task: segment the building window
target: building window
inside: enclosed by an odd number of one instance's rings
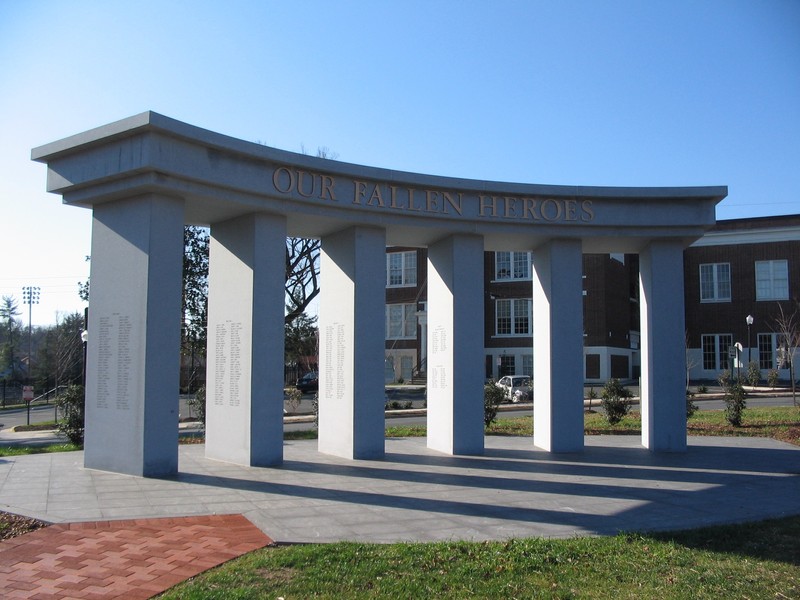
[[[733,344],[733,336],[730,334],[710,334],[701,336],[703,359],[703,369],[714,371],[726,370],[730,368],[729,349]]]
[[[396,287],[413,286],[417,284],[417,255],[416,251],[410,251],[406,252],[393,252],[387,254],[387,287]]]
[[[716,263],[712,264],[700,264],[700,286],[701,302],[727,302],[731,300],[731,288],[730,263]]]
[[[401,375],[405,382],[410,382],[413,375],[413,357],[404,354],[401,358]]]
[[[416,316],[416,303],[408,304],[390,304],[386,305],[386,339],[414,339],[416,336],[417,323]]]
[[[505,355],[505,354],[500,357],[500,363],[498,375],[500,377],[507,375],[514,375],[516,370],[515,363],[516,365],[516,357],[513,355]]]
[[[496,335],[506,335],[524,336],[531,334],[531,299],[500,299],[496,301]]]
[[[775,366],[776,333],[766,333],[764,334],[758,334],[758,346],[759,368],[763,370],[770,370],[776,367]]]
[[[758,334],[759,367],[763,370],[780,369],[788,368],[787,356],[789,354],[784,343],[785,338],[782,334],[774,333]]]
[[[522,374],[533,378],[533,354],[522,354]]]
[[[495,280],[519,280],[530,279],[530,253],[526,252],[495,252],[496,267],[495,276]]]
[[[755,263],[756,285],[756,300],[787,300],[789,296],[788,273],[788,260],[772,260],[770,261],[758,261]]]

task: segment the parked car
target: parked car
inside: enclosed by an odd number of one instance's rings
[[[514,403],[531,401],[532,395],[531,377],[523,375],[514,375],[510,376],[505,376],[495,383],[497,386],[503,389],[507,400]]]
[[[309,372],[302,376],[296,383],[296,388],[302,392],[305,393],[318,390],[318,372]]]

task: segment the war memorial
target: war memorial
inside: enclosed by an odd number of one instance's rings
[[[32,150],[32,158],[47,165],[47,187],[67,204],[92,209],[91,304],[87,361],[85,467],[153,478],[178,472],[178,388],[184,224],[210,225],[206,457],[245,466],[276,466],[283,461],[283,289],[285,236],[321,238],[319,452],[347,459],[381,459],[384,455],[384,321],[386,246],[428,247],[428,448],[449,455],[483,454],[483,250],[532,251],[533,260],[534,447],[555,453],[583,451],[582,253],[637,253],[640,259],[642,445],[654,452],[686,451],[684,335],[683,250],[715,223],[715,205],[727,195],[726,187],[627,188],[537,185],[450,178],[355,165],[287,152],[215,133],[148,111]]]

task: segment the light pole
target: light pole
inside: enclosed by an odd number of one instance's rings
[[[23,303],[29,305],[29,319],[28,334],[29,342],[28,365],[28,380],[30,381],[32,374],[32,304],[39,304],[40,291],[40,287],[30,286],[26,286],[22,288],[23,292]]]
[[[749,372],[750,357],[751,347],[751,327],[754,321],[753,315],[748,315],[746,318],[747,327],[748,335],[748,356],[747,367]]]

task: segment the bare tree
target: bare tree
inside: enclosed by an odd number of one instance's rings
[[[698,358],[691,353],[689,333],[687,329],[685,332],[685,356],[686,378],[686,390],[688,394],[690,386],[690,376],[691,372],[699,363]]]
[[[796,392],[796,384],[794,368],[794,356],[800,343],[800,304],[796,307],[794,311],[788,314],[784,310],[782,305],[778,304],[779,312],[779,316],[775,318],[775,331],[779,334],[778,349],[779,354],[780,366],[785,365],[789,370],[789,374],[791,383],[793,404],[798,407]]]
[[[289,324],[305,312],[308,307],[320,292],[319,281],[319,256],[321,244],[320,240],[307,238],[286,238],[286,277],[285,281],[286,303],[285,323]]]

